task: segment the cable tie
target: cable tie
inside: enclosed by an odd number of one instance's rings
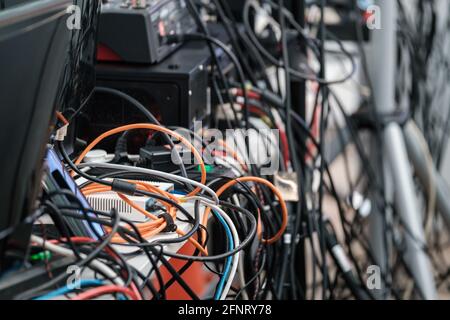
[[[164,219],[167,225],[165,229],[161,232],[166,232],[166,233],[170,232],[174,232],[176,231],[178,227],[175,223],[173,217],[168,213],[163,213],[157,216],[160,218]]]

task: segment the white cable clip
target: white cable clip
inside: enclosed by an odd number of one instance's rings
[[[69,124],[65,124],[65,125],[61,127],[61,128],[56,131],[55,138],[56,141],[64,141],[64,140],[67,135]]]

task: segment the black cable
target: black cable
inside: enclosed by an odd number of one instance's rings
[[[116,96],[128,102],[136,108],[143,114],[144,114],[151,123],[161,126],[161,124],[151,112],[141,103],[133,97],[119,90],[111,88],[103,87],[96,87],[94,92],[104,93]],[[187,178],[187,174],[185,166],[178,151],[177,150],[174,143],[170,137],[165,133],[161,133],[165,141],[170,145],[171,149],[176,151],[174,154],[176,155],[182,175]],[[81,111],[81,107],[79,110]]]
[[[348,56],[352,64],[352,71],[344,77],[344,78],[332,81],[328,81],[323,77],[315,77],[310,74],[303,73],[293,68],[286,68],[292,76],[302,80],[307,80],[316,82],[325,85],[329,85],[342,83],[351,78],[356,71],[356,64],[352,56],[345,48],[341,41],[330,33],[329,34],[338,44],[342,52],[347,56]],[[254,44],[267,60],[277,67],[284,67],[279,62],[277,58],[273,57],[271,53],[267,51],[257,38],[250,25],[249,19],[250,1],[246,0],[244,7],[243,14],[244,26],[246,27],[247,33]],[[289,21],[304,39],[306,44],[312,49],[313,53],[317,53],[317,46],[305,33],[303,29],[295,20],[290,12],[283,7],[282,13]],[[265,0],[275,8],[279,7],[278,5],[271,1]]]
[[[323,221],[323,212],[324,186],[323,188],[324,180],[324,167],[325,159],[321,157],[319,170],[320,174],[319,199],[319,227],[320,247],[322,254],[322,277],[323,283],[322,296],[325,301],[326,298],[326,290],[328,286],[326,252],[325,233]],[[323,79],[326,73],[325,56],[325,42],[326,36],[325,13],[326,0],[321,0],[320,5],[321,18],[320,27],[320,37],[321,41],[320,50],[320,75]],[[328,104],[328,89],[327,85],[321,85],[322,95],[322,105],[319,128],[320,132],[320,153],[324,155],[325,131],[325,116]]]
[[[168,252],[161,248],[162,255],[181,260],[189,260],[205,262],[213,262],[217,260],[223,260],[229,257],[234,255],[248,246],[253,239],[256,234],[257,224],[256,219],[250,212],[243,208],[238,207],[230,204],[221,202],[220,204],[225,206],[229,206],[233,209],[240,212],[245,214],[251,224],[251,228],[249,233],[245,239],[241,242],[239,246],[230,251],[229,252],[212,256],[191,256],[173,253]],[[140,243],[126,244],[116,244],[123,246],[130,246],[142,248],[147,247],[151,248],[156,245],[151,243],[144,241]]]
[[[112,209],[114,221],[111,232],[107,237],[105,237],[93,251],[83,259],[75,263],[75,265],[81,268],[85,265],[89,264],[106,246],[110,244],[112,238],[117,231],[119,227],[120,221],[120,217],[116,211]],[[50,287],[59,283],[69,276],[67,273],[64,272],[59,275],[53,278],[47,282],[43,284],[33,288],[21,293],[13,298],[16,300],[22,300],[27,299],[36,295],[36,293],[44,290],[49,287]]]
[[[147,243],[147,241],[143,239],[135,225],[130,220],[123,219],[133,230],[133,231],[125,229],[119,229],[119,233],[123,238],[126,234],[132,237],[137,240],[134,240],[126,236],[125,239],[129,240],[129,244],[117,243],[113,243],[114,245],[121,246],[125,246],[138,247],[144,250],[152,264],[152,265],[156,266],[156,262],[148,251],[149,249],[156,256],[158,256],[163,264],[177,281],[193,299],[198,299],[198,298],[175,270],[166,259],[162,257],[163,253],[162,246],[156,243]],[[164,283],[160,277],[158,268],[153,269],[157,274],[160,284],[160,288],[164,288]],[[93,221],[100,222],[108,226],[108,222],[97,218],[92,218]],[[90,210],[90,212],[109,216],[105,213],[94,210]],[[73,217],[81,217],[75,213],[71,214],[66,212],[65,214],[69,214]],[[159,251],[153,247],[158,247],[162,248]],[[144,242],[148,245],[143,246]]]
[[[230,58],[235,66],[240,82],[241,88],[244,98],[244,116],[246,124],[246,129],[249,130],[249,118],[248,97],[244,72],[238,58],[236,56],[224,43],[219,40],[208,35],[200,34],[186,34],[182,35],[168,36],[166,40],[170,43],[173,42],[194,41],[198,41],[200,40],[209,42],[215,45],[223,50],[226,55]]]
[[[208,49],[209,49],[212,61],[212,66],[216,68],[211,72],[214,74],[214,70],[218,71],[218,75],[222,85],[227,95],[228,100],[235,116],[234,122],[235,120],[236,127],[240,127],[240,122],[237,116],[237,113],[230,93],[230,89],[219,61],[217,57],[214,49],[212,43],[207,42]],[[203,22],[199,13],[197,9],[191,0],[187,0],[186,3],[188,8],[198,27],[203,34],[207,36],[210,36],[207,26]]]

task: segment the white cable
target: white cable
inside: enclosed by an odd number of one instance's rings
[[[238,265],[238,274],[239,282],[241,289],[241,293],[243,301],[244,300],[249,300],[249,297],[247,293],[245,279],[244,262],[244,258],[245,254],[244,251],[241,251],[239,264]],[[235,193],[232,198],[236,206],[240,207],[240,203],[239,198]]]
[[[240,167],[240,165],[234,158],[230,157],[225,157],[219,158],[221,157],[216,157],[214,161],[215,161],[216,164],[221,165],[231,170],[232,170],[233,174],[237,177],[243,176],[245,173],[243,170],[238,168],[238,164]]]
[[[216,205],[216,203],[210,199],[205,197],[199,196],[185,196],[184,195],[183,200],[188,201],[200,201],[204,203],[204,204],[211,205]]]
[[[45,249],[49,250],[59,255],[69,257],[76,257],[72,250],[59,246],[44,240],[43,238],[33,235],[31,237],[31,241],[41,246]],[[112,279],[114,283],[120,286],[124,286],[125,284],[121,278],[117,276],[115,272],[105,264],[98,260],[93,260],[89,263],[91,265],[106,275],[107,277]],[[86,255],[80,252],[80,256],[85,259]]]
[[[224,217],[223,218],[230,228],[233,238],[234,248],[238,247],[240,244],[239,236],[235,226],[233,222],[229,216],[218,206],[214,205],[211,200],[201,197],[197,196],[193,196],[185,199],[190,200],[197,200],[203,202],[204,205],[210,208],[221,216]],[[237,272],[238,267],[240,259],[240,252],[237,252],[233,257],[233,263],[226,283],[222,294],[219,300],[225,300],[231,287],[233,281]]]
[[[138,167],[133,167],[122,165],[113,164],[105,163],[84,163],[77,166],[80,168],[88,167],[93,168],[103,168],[121,170],[133,172],[137,172],[154,176],[156,176],[171,180],[174,180],[192,185],[200,188],[212,196],[216,204],[219,204],[219,200],[217,194],[213,190],[199,182],[180,176],[155,170]]]
[[[244,261],[245,255],[244,251],[241,251],[240,256],[239,264],[238,267],[239,283],[241,288],[241,292],[242,300],[249,300],[249,297],[246,289],[246,285],[244,275],[245,277],[244,268]]]
[[[239,261],[240,254],[238,251],[233,257],[233,262],[230,273],[220,299],[221,300],[225,300],[231,287],[233,281],[237,272]],[[230,218],[220,207],[213,205],[208,204],[208,206],[223,217],[230,228],[234,239],[234,246],[235,248],[240,245],[239,237],[235,226],[233,222]]]

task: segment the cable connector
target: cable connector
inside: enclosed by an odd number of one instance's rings
[[[64,141],[65,137],[67,136],[69,124],[65,124],[65,125],[60,128],[61,129],[56,130],[55,137],[54,139],[57,141]]]
[[[292,235],[288,233],[286,233],[285,235],[284,233],[283,239],[283,243],[287,245],[290,245],[292,242]]]
[[[165,39],[167,44],[175,44],[184,42],[184,35],[180,34],[175,34],[171,35],[168,35],[163,38]]]
[[[165,39],[167,44],[172,44],[181,43],[187,41],[196,41],[203,40],[210,41],[211,38],[205,35],[198,33],[189,33],[185,34],[178,34],[168,35],[163,38]]]
[[[131,196],[135,195],[137,189],[137,185],[123,180],[118,179],[114,179],[112,183],[112,191],[114,191],[118,193],[127,195]]]

